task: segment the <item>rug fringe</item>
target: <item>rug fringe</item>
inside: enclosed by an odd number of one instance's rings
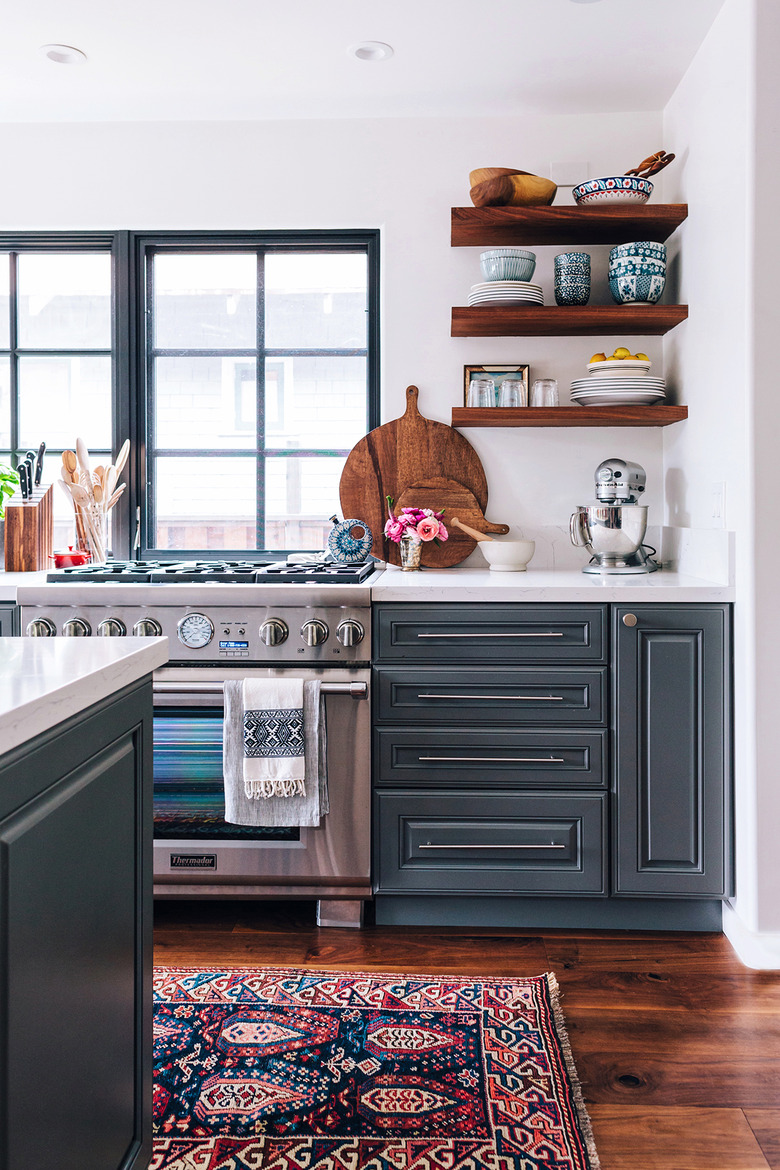
[[[560,1002],[561,990],[554,972],[547,972],[544,977],[546,978],[553,1010],[556,1030],[571,1086],[578,1120],[587,1151],[592,1170],[600,1170],[601,1166],[593,1135],[591,1120],[587,1110],[581,1085],[577,1072],[565,1022],[564,1014]]]

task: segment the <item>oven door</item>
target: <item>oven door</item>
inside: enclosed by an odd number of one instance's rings
[[[155,894],[170,897],[232,896],[362,898],[370,897],[370,671],[366,669],[296,669],[296,677],[320,680],[325,694],[328,741],[328,782],[330,810],[317,828],[253,828],[229,824],[225,820],[222,767],[223,684],[228,676],[223,668],[166,667],[154,675],[154,707]],[[239,677],[274,677],[280,670],[242,668]]]

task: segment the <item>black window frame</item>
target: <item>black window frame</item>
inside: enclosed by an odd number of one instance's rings
[[[128,360],[130,353],[129,232],[113,230],[100,232],[72,231],[63,232],[33,231],[0,232],[0,254],[31,252],[107,252],[112,258],[111,324],[112,381],[111,386],[112,423],[111,448],[115,458],[124,439],[132,434],[133,402],[133,380]],[[15,335],[16,295],[15,267],[12,263],[11,272],[12,327],[11,348],[10,448],[12,463],[16,465],[24,450],[19,446],[18,419],[18,365],[15,359],[20,352]],[[134,468],[128,467],[129,489],[113,510],[113,535],[114,555],[125,557],[130,553],[130,521],[133,509],[134,489]],[[45,480],[57,479],[58,469],[53,465],[58,449],[53,448],[45,473]],[[41,438],[45,440],[45,423],[41,423]],[[57,352],[78,352],[61,347]]]
[[[137,532],[134,542],[141,559],[245,559],[254,553],[272,558],[283,558],[286,551],[310,551],[306,550],[189,549],[183,550],[160,549],[151,543],[149,537],[154,531],[153,502],[147,458],[151,431],[149,376],[153,353],[150,332],[146,327],[149,292],[150,256],[155,254],[214,249],[239,251],[249,249],[268,253],[313,250],[352,252],[365,252],[367,260],[367,328],[366,351],[367,381],[367,430],[377,427],[380,419],[379,280],[380,236],[378,228],[361,230],[155,231],[130,233],[130,270],[133,312],[129,323],[132,335],[132,384],[137,391],[131,398],[134,410],[131,439],[136,456],[135,472],[139,478],[132,496],[137,502]],[[258,413],[263,411],[264,362],[258,362]],[[258,287],[258,319],[264,317],[263,284]],[[260,356],[274,357],[278,353],[259,344]],[[262,339],[262,322],[258,320],[258,340]],[[262,500],[258,497],[258,526]],[[206,450],[196,453],[207,457],[212,453]]]

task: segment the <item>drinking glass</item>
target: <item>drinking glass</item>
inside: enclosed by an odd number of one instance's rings
[[[475,378],[470,381],[467,399],[467,407],[478,407],[482,408],[495,406],[495,384],[492,378]]]
[[[526,386],[520,379],[506,379],[501,382],[499,393],[499,399],[498,403],[499,407],[523,407],[528,405],[528,395]]]
[[[532,383],[530,398],[530,405],[533,407],[554,407],[559,405],[558,384],[556,379],[537,379]]]

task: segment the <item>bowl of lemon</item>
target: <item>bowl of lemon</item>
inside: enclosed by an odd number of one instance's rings
[[[646,353],[633,353],[627,348],[623,346],[616,348],[612,355],[607,356],[604,352],[597,353],[592,356],[587,366],[588,371],[591,375],[611,377],[623,377],[630,373],[634,376],[643,376],[649,373],[652,364]]]

